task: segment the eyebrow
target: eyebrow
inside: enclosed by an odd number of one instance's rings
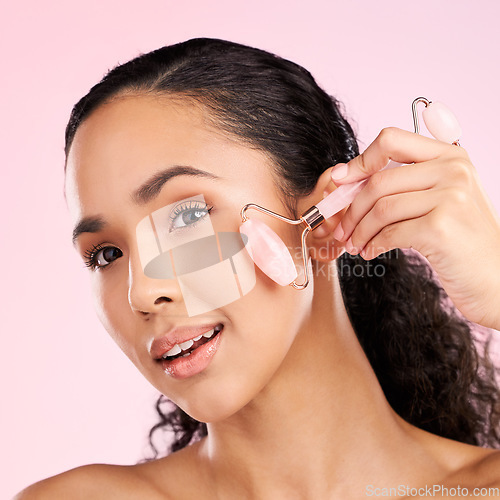
[[[72,243],[74,245],[78,237],[83,233],[96,233],[100,231],[107,226],[107,222],[103,218],[99,216],[93,217],[86,217],[82,219],[78,222],[73,230]]]
[[[166,182],[176,177],[184,175],[191,176],[202,177],[214,180],[220,179],[220,177],[206,171],[189,166],[174,166],[158,172],[154,174],[136,190],[130,195],[133,202],[139,206],[143,206],[151,202],[158,196]],[[72,235],[72,240],[73,246],[81,233],[96,233],[102,231],[108,224],[101,215],[83,217],[74,227]]]
[[[220,178],[213,174],[190,166],[174,166],[161,171],[155,174],[136,190],[132,195],[132,199],[134,203],[140,206],[144,205],[150,202],[158,196],[164,184],[172,178],[183,175],[203,177],[215,180]]]

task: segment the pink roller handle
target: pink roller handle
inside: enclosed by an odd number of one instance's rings
[[[331,193],[316,205],[317,208],[326,220],[344,208],[351,204],[355,197],[362,189],[369,179],[369,178],[363,180],[339,186],[336,190]],[[385,170],[401,166],[404,164],[390,161],[388,165],[381,170]]]

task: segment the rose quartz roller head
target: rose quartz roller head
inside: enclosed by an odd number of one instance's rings
[[[241,209],[242,224],[239,231],[246,236],[246,248],[254,263],[270,278],[280,285],[291,285],[297,289],[303,289],[308,285],[309,281],[308,263],[309,259],[306,241],[307,234],[323,223],[324,220],[331,217],[352,203],[355,198],[370,178],[364,180],[342,185],[304,213],[296,220],[290,219],[255,204],[247,204]],[[413,101],[412,105],[415,133],[419,133],[418,120],[416,107],[419,102],[425,102],[426,108],[423,113],[424,121],[429,131],[436,139],[458,145],[458,140],[461,134],[461,129],[453,113],[442,103],[433,103],[425,98],[419,97]],[[302,258],[305,276],[304,282],[300,285],[296,283],[297,271],[294,262],[287,247],[278,235],[263,222],[257,219],[250,219],[245,215],[248,209],[254,209],[292,225],[306,224],[301,236],[302,246]],[[403,164],[391,161],[383,170],[400,166]]]
[[[433,102],[423,97],[418,97],[413,101],[412,106],[413,117],[414,121],[415,133],[419,133],[418,117],[416,108],[418,103],[422,102],[426,105],[422,113],[423,119],[428,130],[435,139],[444,142],[459,145],[459,139],[462,133],[461,128],[455,116],[447,106],[440,102]]]
[[[246,219],[243,214],[244,221],[240,228],[240,232],[246,236],[248,242],[246,246],[248,253],[256,265],[270,278],[280,285],[284,286],[294,282],[297,276],[295,264],[288,249],[280,237],[264,223],[257,219]],[[251,208],[248,204],[246,207]]]

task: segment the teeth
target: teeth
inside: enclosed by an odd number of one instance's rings
[[[177,343],[173,348],[163,355],[163,358],[165,358],[169,356],[173,356],[180,353],[181,351],[181,349]]]
[[[171,356],[174,356],[191,347],[194,343],[194,342],[199,340],[203,337],[209,338],[213,336],[215,333],[219,333],[221,329],[218,325],[211,330],[190,340],[184,342],[176,345],[162,356],[163,359],[166,359]],[[192,353],[187,353],[180,357],[185,357],[190,355]]]
[[[183,351],[189,348],[194,344],[193,340],[188,340],[188,341],[178,344],[181,349]]]
[[[204,337],[209,338],[214,334],[215,330],[216,329],[214,329],[210,330],[211,331],[204,333],[206,334],[203,334]]]

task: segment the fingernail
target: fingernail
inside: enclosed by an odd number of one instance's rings
[[[323,193],[323,198],[327,197],[330,193],[328,192],[330,191],[325,190]]]
[[[345,246],[348,253],[352,255],[356,255],[358,252],[357,248],[354,247],[352,242],[352,238],[349,238]]]
[[[346,177],[348,172],[348,165],[344,163],[343,164],[339,164],[334,167],[331,173],[331,177],[333,181],[338,181]]]
[[[344,231],[342,227],[341,222],[339,222],[339,223],[332,233],[334,238],[338,241],[342,241],[342,239],[344,235]]]

